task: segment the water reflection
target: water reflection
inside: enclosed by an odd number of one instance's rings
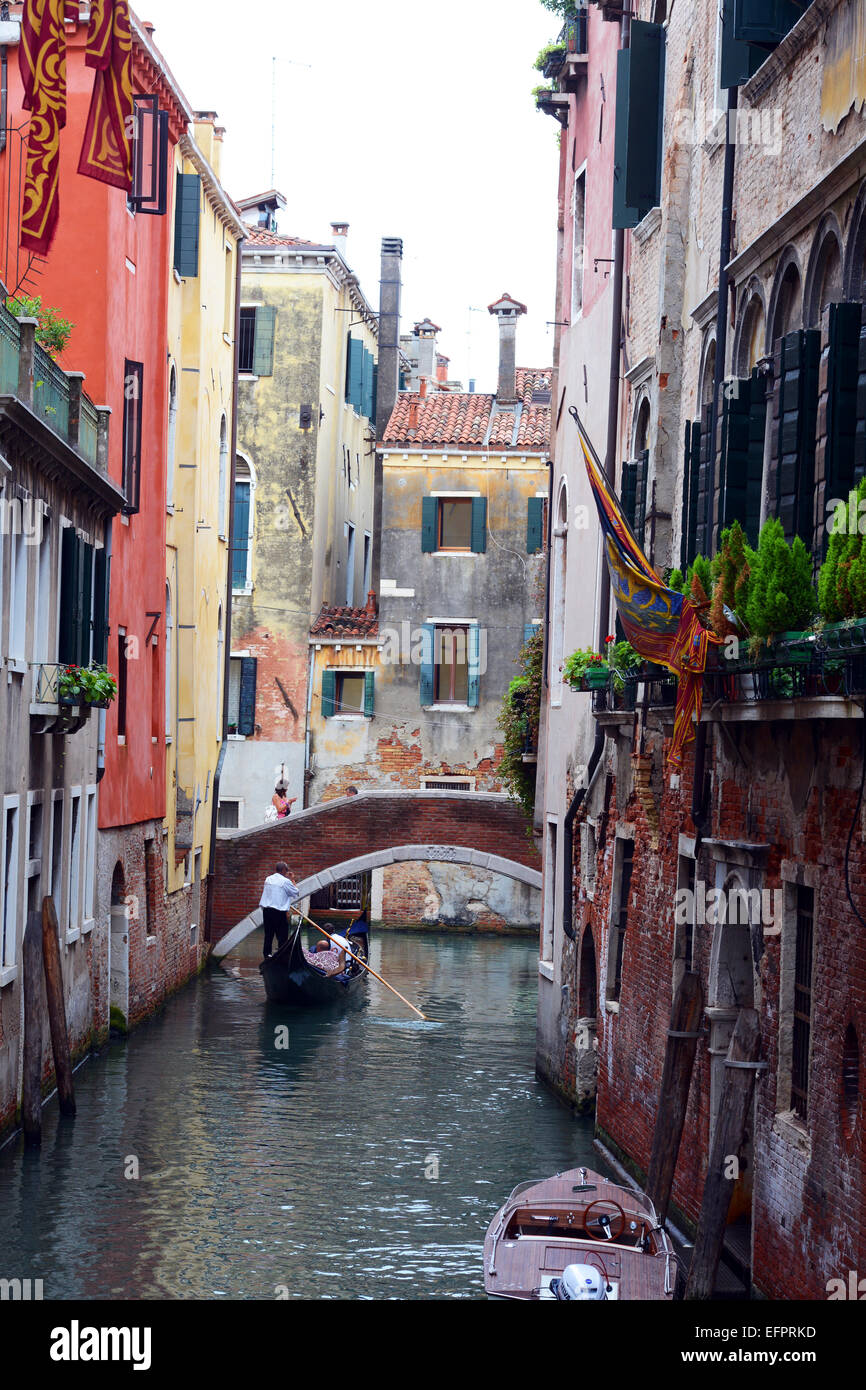
[[[371,964],[429,1016],[424,1025],[373,979],[350,1010],[300,1011],[266,1006],[256,964],[261,938],[250,938],[228,971],[214,967],[126,1043],[114,1043],[77,1072],[78,1115],[72,1123],[47,1107],[41,1154],[26,1153],[15,1143],[0,1152],[0,1248],[4,1253],[3,1277],[43,1278],[46,1297],[273,1298],[279,1285],[296,1297],[455,1298],[482,1297],[480,1250],[488,1219],[515,1182],[586,1162],[598,1168],[588,1122],[575,1121],[536,1081],[533,1072],[536,976],[532,941],[390,932],[374,939]]]

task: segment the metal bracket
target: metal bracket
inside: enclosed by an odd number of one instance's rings
[[[725,1066],[730,1068],[746,1070],[761,1071],[766,1071],[768,1068],[768,1061],[742,1061],[725,1059]]]
[[[155,632],[156,627],[162,615],[160,612],[146,612],[146,616],[154,620],[153,621],[145,639],[145,645],[149,644],[151,639]]]

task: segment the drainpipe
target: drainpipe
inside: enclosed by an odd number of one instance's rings
[[[311,755],[311,727],[310,723],[313,692],[315,660],[315,649],[312,645],[309,649],[305,730],[305,756],[303,780],[302,805],[305,810],[309,805],[309,784],[312,778],[310,769]]]
[[[553,531],[552,523],[553,505],[553,459],[549,456],[547,460],[548,472],[548,505],[546,547],[546,558],[545,605],[544,620],[542,669],[543,683],[545,690],[549,685],[549,675],[548,671],[549,649],[550,597],[551,573],[551,558]]]
[[[611,487],[615,486],[620,396],[620,364],[623,332],[622,317],[625,247],[625,233],[623,229],[615,229],[614,253],[607,432],[604,470]],[[570,804],[563,823],[563,864],[562,929],[570,940],[575,940],[573,921],[573,826],[577,813],[591,786],[601,758],[605,740],[604,731],[597,726],[595,739],[588,766],[585,785],[577,790]],[[608,630],[610,599],[610,580],[606,557],[603,556],[600,579],[598,635],[599,650],[603,646]],[[631,6],[627,2],[621,15],[620,49],[628,49],[630,42]]]
[[[230,671],[232,603],[232,563],[234,532],[234,495],[238,433],[238,360],[240,329],[240,312],[242,277],[242,252],[245,239],[237,241],[236,260],[232,406],[231,448],[229,479],[226,597],[224,620],[224,643],[222,685],[222,715],[221,744],[213,781],[213,797],[210,835],[208,885],[206,900],[205,940],[210,942],[213,905],[213,887],[220,783],[227,750],[228,708],[228,695]]]
[[[713,507],[715,488],[719,397],[725,373],[728,310],[728,279],[727,266],[730,260],[736,141],[736,116],[738,104],[738,87],[728,89],[723,184],[722,216],[720,235],[720,256],[716,332],[716,354],[710,418],[710,445],[708,453],[708,475],[707,479],[705,547],[707,555],[712,551]]]

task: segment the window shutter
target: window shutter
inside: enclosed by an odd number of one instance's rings
[[[422,516],[421,543],[422,553],[431,553],[436,551],[437,547],[438,512],[439,506],[438,498],[427,496],[422,498]]]
[[[700,478],[700,447],[701,431],[700,422],[687,420],[685,430],[681,524],[681,538],[680,567],[684,576],[688,566],[694,559],[697,552],[696,547]]]
[[[177,173],[176,185],[174,267],[182,277],[195,278],[198,274],[199,250],[200,190],[200,175]]]
[[[634,531],[635,523],[637,466],[636,461],[623,461],[621,472],[621,484],[620,501],[623,514]]]
[[[365,675],[364,700],[364,715],[369,718],[373,716],[374,712],[374,684],[375,672],[366,670]]]
[[[752,372],[751,383],[745,488],[745,506],[743,526],[750,544],[757,547],[759,538],[767,412],[766,389],[766,378],[755,368]]]
[[[538,625],[534,623],[525,623],[523,631],[523,644],[525,645],[533,638],[538,627]]]
[[[236,481],[234,495],[232,570],[232,588],[241,590],[246,586],[248,577],[248,566],[251,486],[249,482]]]
[[[742,85],[754,74],[767,57],[766,49],[738,39],[734,34],[734,0],[721,0],[722,19],[720,65],[720,86],[724,89]]]
[[[245,735],[253,735],[255,730],[255,711],[257,667],[257,658],[240,658],[240,683],[237,733]]]
[[[733,34],[735,39],[746,42],[776,46],[802,15],[806,7],[806,0],[733,0],[734,7]]]
[[[527,553],[531,555],[539,553],[542,549],[543,541],[543,520],[544,498],[536,497],[529,497],[528,502],[527,529]]]
[[[485,553],[487,537],[487,498],[472,498],[471,534],[471,549],[473,553]]]
[[[434,667],[435,645],[435,626],[431,624],[422,624],[422,647],[420,671],[420,705],[424,707],[432,705],[434,701]]]
[[[360,414],[362,406],[363,374],[363,345],[359,339],[352,338],[350,334],[348,341],[347,380],[346,399]]]
[[[109,561],[105,547],[98,547],[95,552],[94,573],[93,628],[93,661],[98,664],[105,664],[107,657],[109,618],[108,600],[109,596]]]
[[[81,594],[80,605],[81,619],[79,627],[79,651],[78,664],[83,667],[90,665],[93,600],[93,546],[84,542],[80,542],[79,562],[81,579],[80,594]]]
[[[255,311],[255,332],[253,352],[253,374],[260,376],[272,376],[273,372],[276,308],[268,305],[258,305]]]
[[[634,530],[638,540],[643,546],[646,518],[646,506],[649,465],[649,450],[644,450],[638,456],[636,461],[635,512]]]
[[[372,374],[373,360],[371,354],[367,351],[366,347],[362,347],[362,368],[360,413],[369,420],[372,414]]]
[[[708,402],[703,408],[699,431],[699,453],[697,503],[697,522],[695,536],[695,554],[708,554],[709,544],[707,533],[707,512],[711,454],[711,406]]]
[[[323,718],[329,718],[334,716],[336,703],[336,671],[325,669],[322,674],[321,701],[321,713]]]
[[[471,707],[477,707],[479,703],[480,669],[480,629],[476,624],[468,628],[468,679],[467,704]]]
[[[378,363],[373,360],[372,373],[372,385],[371,406],[370,421],[375,424],[377,413],[378,375]]]
[[[76,619],[78,600],[79,545],[74,525],[62,528],[61,539],[61,575],[58,658],[61,663],[77,664],[79,651],[78,625]]]
[[[820,332],[798,330],[789,334],[779,343],[776,358],[776,379],[773,396],[774,426],[771,446],[770,501],[782,522],[788,542],[798,534],[811,551],[813,542],[814,520],[813,516],[818,392],[818,370],[820,354]]]
[[[859,481],[866,472],[866,318],[861,323],[858,354],[857,395],[857,417],[855,431],[854,481]]]
[[[826,450],[825,473],[828,499],[835,497],[846,499],[854,483],[854,455],[857,426],[857,397],[861,319],[861,305],[857,303],[830,304],[827,361],[827,379]]]
[[[750,378],[737,379],[727,384],[722,394],[722,443],[718,485],[719,505],[719,528],[727,527],[735,520],[739,520],[751,545],[757,546],[760,514],[766,410],[764,380],[755,369]]]
[[[614,227],[631,227],[660,202],[665,54],[664,30],[661,25],[632,20],[630,48],[618,53],[614,168]]]
[[[167,206],[168,170],[168,113],[159,109],[158,96],[149,94],[133,96],[135,126],[132,143],[133,185],[127,203],[138,213],[164,216]]]

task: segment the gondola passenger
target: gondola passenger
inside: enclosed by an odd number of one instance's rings
[[[339,937],[333,937],[334,941],[343,943],[339,946],[331,945],[327,940],[319,941],[312,952],[305,950],[304,954],[309,963],[328,976],[340,974],[346,969],[346,953],[343,947],[347,944]]]

